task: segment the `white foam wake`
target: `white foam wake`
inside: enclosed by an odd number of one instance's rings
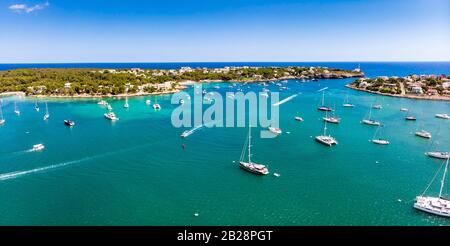
[[[0,181],[2,181],[10,179],[18,178],[18,177],[34,173],[46,171],[52,169],[58,168],[82,162],[94,158],[92,157],[87,157],[81,159],[52,165],[37,168],[29,170],[11,172],[9,173],[0,174]]]
[[[288,97],[278,102],[273,104],[273,106],[278,106],[291,100],[297,96],[297,94],[295,94],[293,95]]]

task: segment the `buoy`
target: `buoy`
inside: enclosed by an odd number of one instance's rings
[[[274,176],[279,177],[280,177],[280,174],[278,173],[274,173]]]
[[[194,216],[197,217],[200,215],[198,213],[194,213]]]
[[[402,200],[400,199],[398,199],[398,202],[402,202]]]

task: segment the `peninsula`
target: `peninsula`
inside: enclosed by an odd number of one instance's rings
[[[306,80],[323,78],[328,79],[335,79],[365,76],[359,69],[351,70],[345,70],[333,68],[319,67],[244,67],[202,68],[183,67],[179,69],[142,69],[138,68],[124,69],[83,69],[75,68],[53,69],[20,69],[0,71],[0,94],[15,92],[24,93],[28,96],[64,97],[107,97],[136,96],[154,94],[174,93],[184,88],[185,81],[209,82],[227,81],[234,82],[254,82],[287,79],[302,79]]]
[[[441,75],[411,75],[403,77],[392,76],[394,77],[380,76],[376,78],[360,78],[351,83],[347,87],[362,91],[390,96],[419,99],[438,100],[450,100],[450,75],[447,76],[443,74]]]

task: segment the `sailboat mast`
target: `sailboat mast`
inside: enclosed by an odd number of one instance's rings
[[[324,95],[325,91],[323,91],[322,100],[322,106],[324,106]]]
[[[46,101],[46,113],[48,116],[48,106]]]
[[[369,111],[369,117],[368,117],[370,121],[371,119],[371,113],[373,105],[371,105]]]
[[[450,157],[448,158],[447,159],[446,164],[442,180],[441,181],[440,191],[439,194],[439,198],[442,198],[442,194],[445,181],[446,175],[448,170],[448,166]]]
[[[325,119],[324,124],[324,131],[323,135],[326,136],[327,125],[327,121]],[[324,117],[328,118],[328,112],[326,112],[326,116]]]
[[[249,125],[249,133],[248,148],[248,162],[251,163],[251,125]]]

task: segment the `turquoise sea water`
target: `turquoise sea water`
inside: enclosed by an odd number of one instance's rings
[[[122,107],[124,100],[108,99],[120,120],[113,124],[103,118],[105,109],[96,104],[97,100],[50,100],[48,104],[51,116],[48,122],[42,120],[45,108],[41,101],[39,113],[35,111],[33,99],[22,99],[17,102],[23,114],[18,118],[13,111],[15,98],[3,98],[3,108],[6,124],[0,127],[0,225],[450,225],[450,220],[418,212],[411,207],[415,196],[421,194],[442,164],[423,155],[428,150],[450,150],[450,121],[435,119],[435,113],[450,113],[450,102],[414,100],[386,97],[356,91],[343,87],[352,79],[301,83],[292,79],[288,83],[289,90],[281,92],[281,99],[300,92],[299,96],[280,106],[280,126],[284,133],[277,138],[263,139],[257,137],[259,131],[253,130],[253,160],[268,165],[271,172],[279,172],[281,176],[256,176],[243,171],[233,161],[238,161],[246,136],[247,128],[202,128],[184,140],[179,137],[185,129],[172,127],[170,116],[176,106],[169,103],[171,95],[131,98],[129,110]],[[406,75],[412,73],[450,73],[450,63],[396,64],[367,63],[361,66],[368,76],[385,75]],[[326,100],[330,106],[336,105],[338,116],[343,117],[340,125],[329,125],[329,131],[339,142],[338,146],[328,148],[316,143],[312,137],[322,132],[322,112],[315,110],[322,96],[316,91],[327,86]],[[381,135],[392,143],[388,146],[373,145],[368,141],[374,134],[375,128],[360,123],[374,102],[382,104],[383,110],[373,110],[373,117],[385,124]],[[433,140],[424,140],[413,135],[420,127],[433,133]],[[415,122],[406,122],[400,107],[407,107],[419,119]],[[156,112],[144,102],[149,98],[153,101],[157,98],[163,109]],[[45,143],[45,150],[38,153],[26,152],[36,143]],[[352,109],[340,107],[347,94],[356,107]],[[260,91],[262,87],[256,83],[243,87],[244,91]],[[78,123],[71,129],[61,122],[69,117]],[[223,93],[232,90],[220,82],[221,89],[208,88]],[[306,121],[299,123],[292,119],[297,113]],[[430,195],[438,192],[437,181],[430,189]],[[268,88],[276,91],[277,87],[272,85]],[[346,63],[341,66],[356,67]]]

